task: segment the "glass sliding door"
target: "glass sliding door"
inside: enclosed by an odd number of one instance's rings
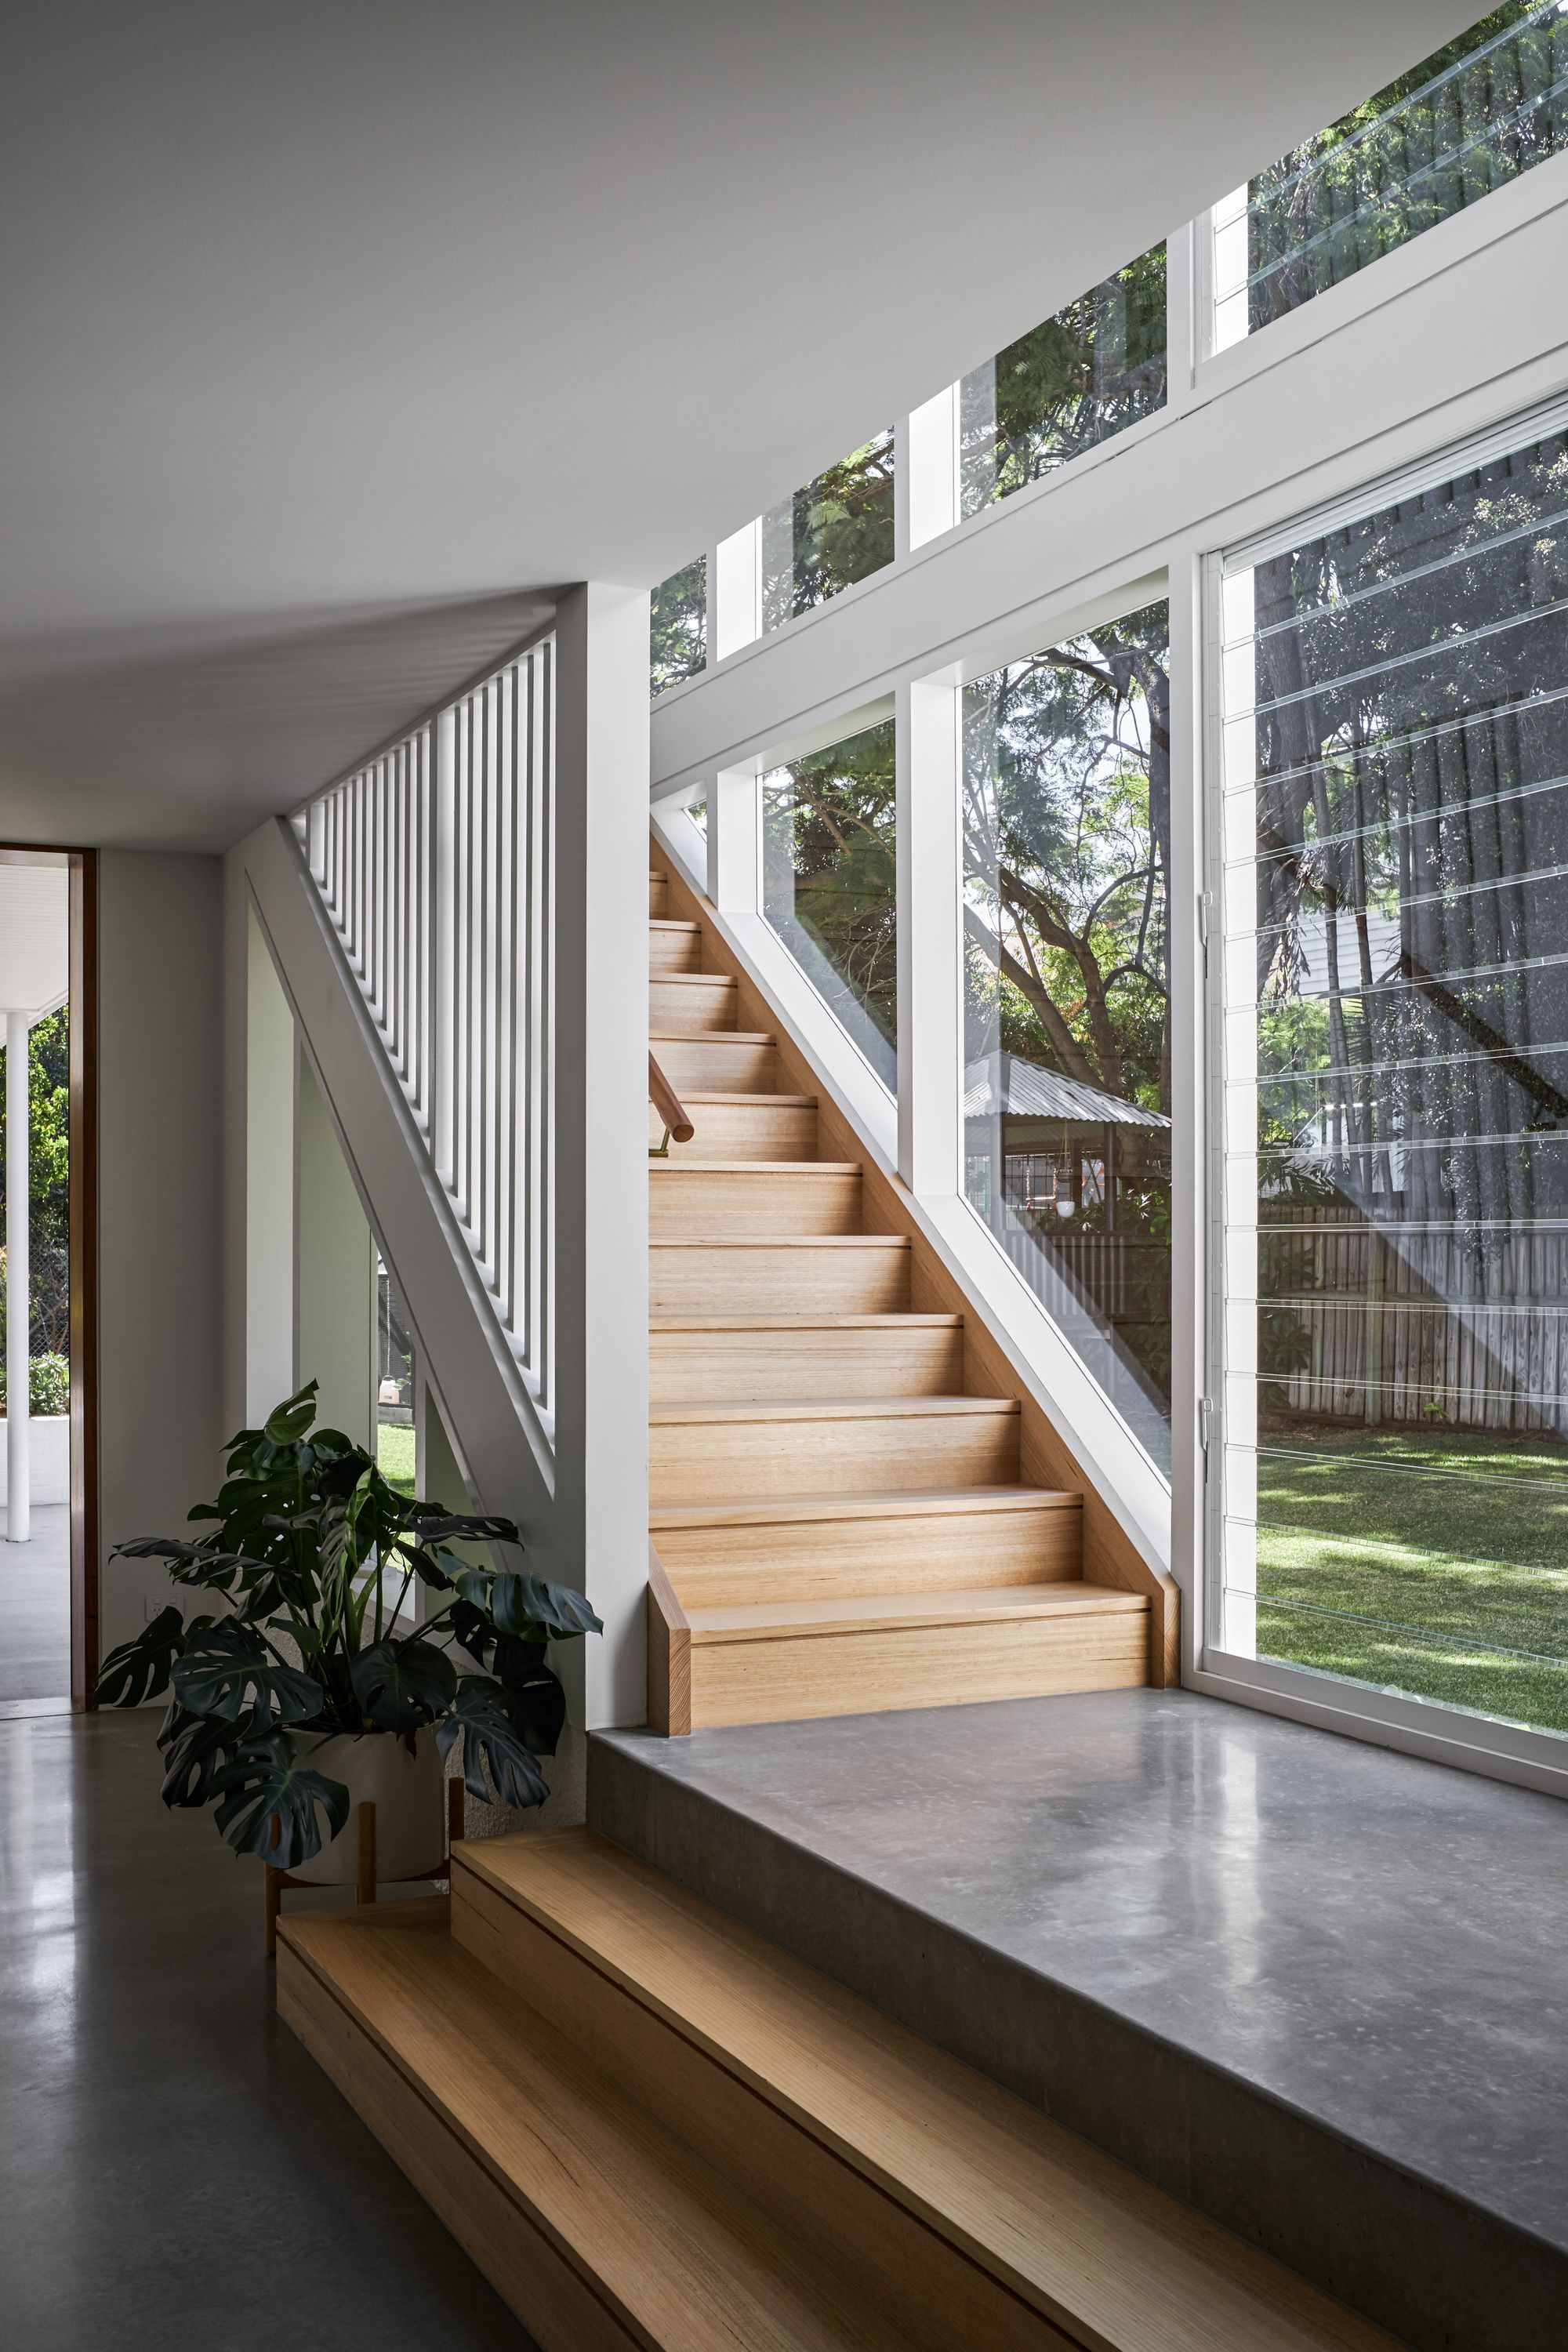
[[[1166,948],[1169,850],[1168,624],[1163,603],[995,671],[963,688],[964,1059],[963,1084],[965,1197],[1162,1469],[1170,1465],[1170,1007]]]
[[[1558,431],[1228,571],[1222,586],[1224,730],[1219,1032],[1223,1157],[1216,1230],[1221,1524],[1216,1528],[1219,1643],[1226,1650],[1555,1733],[1568,1732],[1568,436]]]

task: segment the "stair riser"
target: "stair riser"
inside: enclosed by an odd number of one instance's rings
[[[654,1506],[684,1501],[720,1501],[799,1494],[891,1492],[913,1486],[1010,1484],[1018,1475],[1018,1418],[1013,1413],[818,1420],[651,1423],[649,1433],[649,1494]]]
[[[1043,1696],[1141,1685],[1146,1679],[1148,1634],[1144,1612],[979,1622],[691,1644],[691,1728]]]
[[[652,1315],[779,1313],[795,1311],[887,1312],[906,1310],[910,1302],[910,1251],[894,1241],[886,1249],[728,1248],[693,1241],[678,1246],[659,1245],[650,1250],[650,1311]]]
[[[700,932],[649,930],[649,978],[666,974],[684,974],[699,972],[702,970],[702,941]]]
[[[650,1399],[656,1404],[720,1400],[737,1402],[963,1393],[964,1333],[959,1328],[916,1328],[906,1330],[868,1328],[753,1331],[740,1330],[655,1332],[650,1336]]]
[[[689,1085],[685,1103],[696,1131],[690,1144],[671,1143],[671,1160],[807,1160],[816,1158],[818,1113],[814,1106],[773,1107],[736,1103],[692,1102]],[[663,1123],[649,1106],[649,1148],[659,1146]],[[683,1091],[679,1081],[669,1077],[679,1096]]]
[[[648,912],[650,919],[666,918],[668,912],[668,883],[664,877],[650,878],[649,885]]]
[[[1081,1572],[1081,1512],[1077,1507],[1028,1512],[957,1514],[720,1528],[655,1528],[653,1541],[678,1597],[687,1608],[827,1600],[847,1592],[861,1595],[997,1587],[1076,1580]]]
[[[782,1092],[776,1046],[742,1040],[731,1041],[716,1034],[705,1037],[657,1038],[652,1048],[668,1080],[679,1095],[685,1090],[746,1093]]]
[[[542,2347],[543,2352],[641,2352],[639,2339],[623,2326],[482,2165],[305,1966],[281,1944],[278,1954],[277,2005],[285,2021]]]
[[[679,2117],[685,2144],[754,2197],[818,2259],[847,2270],[913,2347],[942,2352],[963,2339],[1011,2352],[1066,2352],[1068,2340],[791,2121],[474,1874],[460,1868],[455,1875],[452,1927],[458,1943],[637,2102],[665,2117]]]
[[[769,1238],[856,1234],[861,1229],[861,1180],[858,1171],[777,1173],[760,1169],[755,1173],[704,1169],[699,1162],[650,1168],[649,1231],[653,1239],[696,1236]]]
[[[733,982],[668,978],[649,980],[649,1014],[651,1030],[694,1034],[736,1027],[736,992]]]

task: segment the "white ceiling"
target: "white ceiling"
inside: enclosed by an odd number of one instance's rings
[[[1080,290],[1469,21],[1479,0],[799,0],[766,9],[706,0],[443,0],[16,1],[8,18],[0,125],[0,838],[219,847],[342,767],[522,632],[542,590],[577,577],[648,584]]]

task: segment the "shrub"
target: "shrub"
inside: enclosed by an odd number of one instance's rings
[[[68,1359],[62,1353],[50,1352],[33,1356],[30,1360],[29,1393],[31,1413],[37,1416],[54,1416],[63,1414],[68,1410],[69,1391]],[[4,1363],[0,1360],[0,1403],[5,1399],[5,1372]]]

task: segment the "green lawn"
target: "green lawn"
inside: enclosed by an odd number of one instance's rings
[[[1568,1734],[1568,1451],[1547,1439],[1277,1425],[1261,1436],[1258,1470],[1258,1654]]]
[[[412,1498],[416,1490],[415,1430],[411,1424],[379,1423],[377,1432],[377,1463],[382,1474],[395,1489]]]

